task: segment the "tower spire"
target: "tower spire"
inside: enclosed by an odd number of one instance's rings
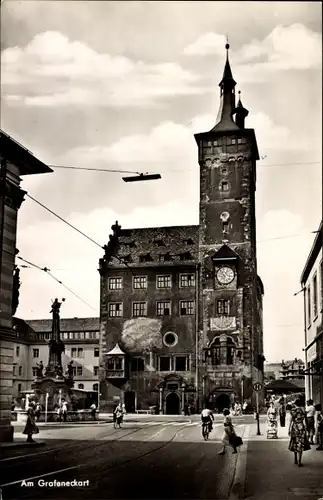
[[[235,123],[232,118],[235,108],[235,89],[236,83],[233,78],[231,69],[229,61],[229,52],[230,46],[228,42],[228,37],[226,37],[226,43],[225,47],[226,51],[226,60],[222,79],[219,84],[221,90],[220,93],[220,105],[215,127],[211,130],[234,130],[239,128]]]
[[[245,118],[248,116],[249,112],[246,108],[244,108],[242,103],[241,100],[241,92],[239,89],[238,95],[239,93],[239,97],[238,101],[237,106],[234,111],[235,117],[235,122],[239,128],[244,129],[245,127]]]

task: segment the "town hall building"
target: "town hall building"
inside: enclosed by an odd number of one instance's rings
[[[237,401],[254,400],[253,383],[263,381],[263,340],[262,303],[264,288],[257,272],[255,202],[256,180],[256,162],[259,157],[254,129],[245,128],[245,120],[248,114],[240,99],[236,102],[235,85],[228,58],[229,47],[227,43],[227,53],[223,76],[220,82],[220,105],[215,125],[210,131],[196,134],[200,181],[199,225],[129,229],[124,229],[116,223],[99,267],[101,285],[100,314],[100,407],[108,409],[120,399],[125,403],[127,411],[147,410],[154,405],[160,413],[180,414],[188,404],[199,410],[206,404],[219,411]]]

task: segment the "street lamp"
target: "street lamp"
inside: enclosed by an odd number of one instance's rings
[[[126,182],[134,182],[139,181],[154,180],[161,179],[161,175],[159,174],[145,174],[141,173],[135,176],[123,177],[122,178],[125,183]]]

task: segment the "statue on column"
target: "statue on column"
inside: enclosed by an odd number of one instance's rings
[[[49,344],[49,355],[48,364],[46,368],[46,376],[56,377],[61,378],[63,375],[61,356],[65,350],[65,346],[60,337],[60,317],[59,313],[61,305],[65,300],[64,297],[60,303],[57,298],[56,298],[52,304],[51,312],[52,314],[52,329],[51,338]]]
[[[73,379],[73,360],[71,360],[67,365],[66,375],[69,379]]]

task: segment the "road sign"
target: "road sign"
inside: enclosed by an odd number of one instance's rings
[[[253,389],[257,392],[261,391],[262,389],[262,384],[259,382],[257,382],[253,384]]]

